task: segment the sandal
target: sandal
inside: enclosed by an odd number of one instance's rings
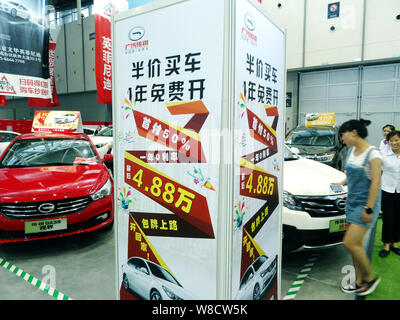
[[[371,281],[367,282],[364,282],[361,287],[357,293],[360,296],[365,296],[372,293],[376,288],[380,282],[381,278],[377,277]]]
[[[357,293],[362,287],[362,285],[360,285],[353,283],[354,284],[350,284],[342,285],[341,288],[342,292],[350,294],[353,293]]]

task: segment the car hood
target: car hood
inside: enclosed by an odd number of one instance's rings
[[[0,169],[0,202],[4,202],[17,201],[22,202],[39,201],[61,199],[65,198],[86,196],[98,190],[106,181],[109,176],[102,162],[98,164],[84,165],[40,167],[20,168],[6,168]]]
[[[101,136],[91,136],[89,137],[93,143],[93,144],[97,145],[95,144],[107,143],[112,144],[113,140],[113,137]]]
[[[295,145],[291,145],[291,147],[297,148],[299,151],[299,155],[307,154],[308,155],[320,154],[324,154],[328,152],[335,151],[335,147],[333,146],[325,147],[327,146],[307,146]]]
[[[329,166],[316,161],[303,158],[300,158],[296,160],[284,161],[284,190],[294,195],[330,195],[335,194],[330,188],[330,184],[334,182],[340,182],[344,180],[345,174],[342,172]]]

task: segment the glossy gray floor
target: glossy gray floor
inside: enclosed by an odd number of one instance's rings
[[[39,280],[47,283],[63,294],[75,300],[112,300],[116,299],[115,257],[114,228],[112,230],[91,235],[22,244],[13,244],[0,247],[0,259],[21,270],[0,268],[0,300],[55,300],[56,298],[34,284],[23,279],[22,270]],[[354,300],[354,295],[343,294],[340,290],[340,286],[351,264],[351,258],[341,245],[330,249],[318,251],[315,261],[313,260],[312,266],[300,287],[296,289],[294,300]],[[283,256],[282,265],[281,298],[285,297],[300,272],[308,262],[313,253],[304,251]]]
[[[289,254],[282,257],[281,299],[292,296],[288,294],[291,287],[295,291],[294,300],[355,300],[354,294],[344,294],[340,289],[343,280],[346,282],[351,274],[352,266],[352,261],[351,257],[341,245],[332,248],[315,251],[305,251]],[[303,274],[307,274],[302,283],[293,285],[302,270],[309,270]]]
[[[115,278],[115,258],[114,227],[112,230],[89,235],[29,243],[5,245],[0,247],[0,258],[29,274],[33,277],[50,285],[55,289],[73,299],[80,300],[111,300],[116,299]],[[32,283],[24,280],[21,273],[16,273],[2,267],[0,271],[0,300],[55,300],[54,296],[37,287]]]

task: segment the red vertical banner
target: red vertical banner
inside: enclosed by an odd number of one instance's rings
[[[121,0],[94,0],[95,22],[95,63],[96,85],[99,104],[112,104],[112,54],[111,31],[111,16],[114,14],[128,9],[128,5],[127,1]]]
[[[51,97],[50,99],[40,98],[28,98],[28,106],[33,107],[51,107],[60,106],[56,90],[54,72],[54,59],[55,53],[56,43],[50,36],[49,39],[49,69],[50,81]]]
[[[4,95],[0,95],[0,106],[5,106],[7,105],[7,101],[5,96]]]

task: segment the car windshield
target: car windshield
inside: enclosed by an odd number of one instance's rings
[[[153,263],[149,262],[148,263],[149,267],[153,275],[158,278],[168,281],[179,286],[181,286],[178,282],[168,271],[161,267]]]
[[[111,137],[113,136],[113,132],[112,127],[107,127],[105,128],[98,133],[97,136],[104,136]]]
[[[265,256],[260,256],[255,262],[254,260],[253,266],[256,272],[258,271],[258,270],[261,266],[267,259]]]
[[[18,140],[10,147],[0,163],[0,168],[31,167],[87,164],[99,163],[99,160],[90,143],[88,140],[80,139],[50,139],[42,138],[40,139],[28,139]]]
[[[286,139],[286,144],[292,145],[305,146],[334,146],[335,134],[334,130],[330,129],[322,129],[304,128],[296,129],[289,133]]]

